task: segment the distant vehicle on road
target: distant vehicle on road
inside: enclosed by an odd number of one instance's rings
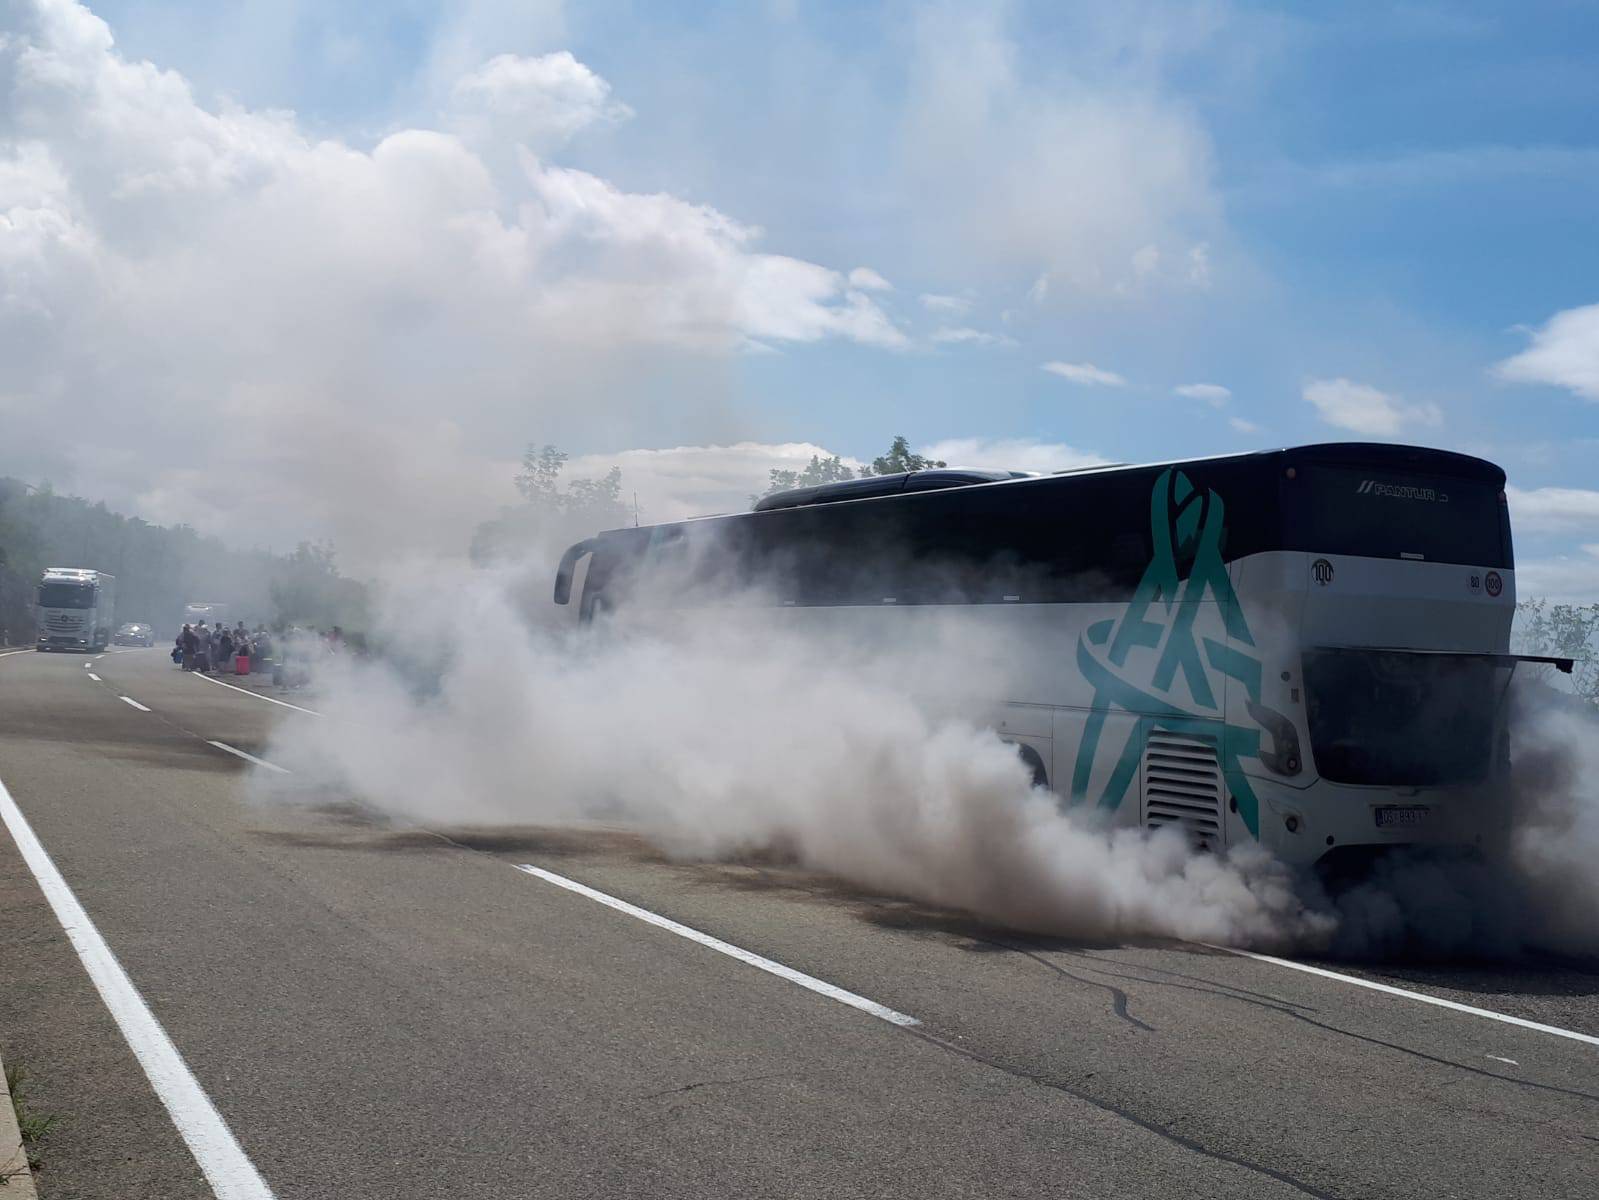
[[[203,621],[211,628],[228,623],[228,608],[226,604],[203,602],[193,602],[186,605],[182,619],[184,624],[195,625]]]
[[[120,626],[113,640],[115,645],[152,647],[155,643],[155,634],[152,626],[148,624],[129,622]]]
[[[1569,673],[1573,662],[1508,653],[1516,596],[1504,470],[1458,452],[1351,442],[1147,465],[1104,465],[1040,478],[981,480],[933,470],[856,480],[772,495],[748,513],[606,532],[568,549],[556,577],[555,603],[569,602],[579,561],[589,558],[578,610],[584,623],[612,609],[705,610],[726,621],[737,608],[772,626],[851,634],[863,644],[915,637],[956,616],[1007,661],[983,665],[1009,681],[995,711],[984,714],[1064,807],[1084,807],[1119,825],[1176,827],[1208,850],[1259,842],[1290,863],[1356,868],[1382,851],[1409,844],[1502,851],[1508,838],[1507,685],[1518,661],[1548,662]]]
[[[37,650],[103,650],[109,644],[114,621],[115,579],[109,574],[86,568],[47,567],[37,592]]]

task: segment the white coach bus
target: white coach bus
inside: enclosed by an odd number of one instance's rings
[[[37,650],[104,650],[109,644],[115,625],[115,578],[105,573],[85,568],[48,567],[44,572],[37,593]]]
[[[1195,842],[1216,850],[1256,840],[1290,863],[1344,865],[1401,844],[1495,849],[1506,830],[1507,690],[1518,657],[1507,653],[1516,595],[1504,471],[1480,458],[1421,448],[1350,442],[1142,466],[1117,465],[1025,479],[989,472],[931,471],[852,481],[773,495],[747,513],[603,533],[568,549],[557,575],[554,600],[565,605],[587,557],[578,610],[584,622],[620,604],[663,602],[639,581],[654,563],[694,562],[696,604],[721,587],[780,606],[908,627],[912,612],[953,607],[1025,645],[1026,663],[992,723],[1064,804],[1095,807],[1114,823],[1181,826]],[[1537,659],[1570,671],[1571,660]]]

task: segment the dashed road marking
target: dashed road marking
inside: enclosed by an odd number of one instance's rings
[[[919,1020],[839,987],[592,888],[530,864],[519,864],[516,869],[600,903],[822,995],[899,1026],[915,1026],[921,1024]]]
[[[242,688],[208,676],[199,672],[192,672],[193,677],[201,679],[206,682],[227,688],[248,696],[310,715],[323,716],[321,713],[270,697],[250,689]]]
[[[91,671],[87,677],[91,680],[97,682],[102,682],[101,677]]]
[[[274,1200],[274,1195],[245,1152],[49,856],[5,786],[0,781],[0,815],[94,985],[194,1157],[218,1200]]]
[[[214,747],[264,768],[275,772],[287,774],[293,773],[286,769],[219,741],[212,740],[207,743]]]
[[[119,697],[124,702],[138,710],[144,712],[150,712],[150,709],[130,697],[124,695]]]

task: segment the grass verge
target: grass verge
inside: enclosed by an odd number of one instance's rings
[[[64,1118],[59,1114],[37,1112],[27,1102],[26,1095],[29,1075],[21,1064],[7,1064],[4,1073],[29,1170],[37,1173],[43,1169],[42,1145],[53,1131],[63,1123]],[[0,1168],[0,1185],[23,1172],[19,1166],[11,1169]]]

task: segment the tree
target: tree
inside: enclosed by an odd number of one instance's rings
[[[366,589],[360,582],[340,576],[331,545],[302,542],[280,564],[270,585],[270,592],[276,624],[308,626],[325,629],[337,624],[346,629],[365,627],[366,622]]]
[[[480,565],[494,560],[527,555],[576,541],[602,529],[620,527],[634,518],[622,496],[621,468],[613,467],[599,479],[573,479],[562,489],[560,480],[569,456],[552,445],[529,445],[514,481],[523,503],[503,508],[498,516],[477,526],[469,550],[471,561]]]
[[[1546,599],[1532,599],[1518,603],[1516,641],[1519,649],[1526,653],[1573,658],[1575,662],[1570,681],[1571,690],[1590,704],[1599,707],[1599,656],[1595,652],[1599,639],[1599,605],[1550,604]],[[1541,672],[1547,680],[1553,681],[1552,668]]]
[[[777,492],[847,480],[945,467],[947,463],[910,452],[907,438],[902,435],[894,437],[889,451],[856,472],[837,455],[826,458],[813,455],[808,465],[800,471],[773,468],[769,472],[769,484],[763,495],[771,495]]]
[[[824,459],[814,454],[806,467],[799,471],[773,468],[769,472],[769,485],[764,494],[768,495],[778,492],[857,478],[854,470],[836,455]]]
[[[946,462],[927,458],[910,452],[907,439],[902,435],[894,437],[889,452],[874,459],[868,468],[864,468],[861,473],[863,477],[870,475],[884,475],[946,467]]]

